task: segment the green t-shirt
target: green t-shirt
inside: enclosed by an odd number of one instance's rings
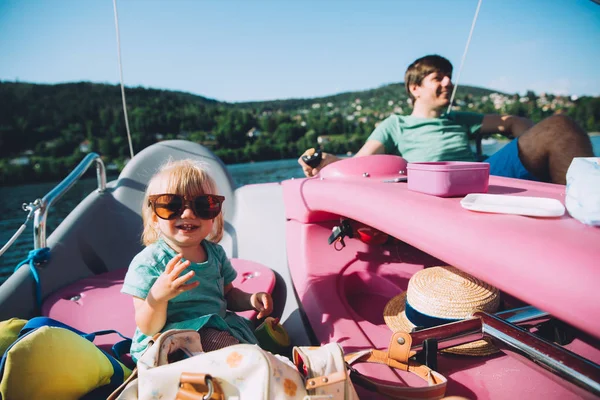
[[[191,283],[198,279],[201,283],[195,288],[182,293],[168,302],[166,323],[161,332],[171,329],[190,329],[197,330],[206,327],[227,331],[243,343],[257,344],[250,322],[234,313],[226,310],[227,303],[224,294],[224,287],[232,282],[237,275],[221,246],[205,240],[201,242],[207,254],[207,261],[200,263],[193,263],[180,274],[183,275],[191,270],[195,271],[195,276],[186,283]],[[160,238],[158,241],[148,246],[134,257],[127,272],[121,292],[140,298],[145,299],[159,275],[163,273],[168,263],[177,253]],[[130,353],[136,362],[146,348],[151,337],[145,335],[140,330],[136,328]]]
[[[380,123],[370,136],[368,140],[376,140],[384,144],[386,154],[395,154],[401,156],[410,162],[455,161],[475,161],[475,157],[468,141],[480,130],[484,114],[465,112],[452,112],[447,115],[443,115],[438,118],[425,118],[409,116],[392,115]]]

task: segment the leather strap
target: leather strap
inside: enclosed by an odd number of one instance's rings
[[[207,374],[185,372],[181,374],[180,381],[180,387],[176,395],[176,400],[224,400],[225,398],[222,390],[217,381]],[[210,397],[207,397],[210,392],[212,386],[212,393]]]
[[[397,399],[438,399],[444,396],[446,389],[447,381],[444,376],[426,366],[408,359],[417,353],[411,350],[412,339],[409,333],[397,332],[392,335],[387,352],[375,349],[347,354],[344,358],[351,370],[350,377],[355,383],[380,394]],[[378,383],[366,377],[353,369],[351,365],[362,362],[384,364],[396,369],[407,371],[416,375],[427,382],[429,386],[416,388]]]
[[[347,379],[346,371],[338,371],[326,376],[321,376],[313,378],[307,380],[305,386],[307,390],[316,389],[320,387],[325,386],[339,382],[342,382]]]

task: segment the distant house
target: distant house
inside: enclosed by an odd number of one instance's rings
[[[9,163],[12,165],[19,166],[29,165],[30,164],[30,160],[29,157],[23,156],[12,159],[11,159]]]
[[[216,140],[203,140],[205,141],[201,141],[200,144],[206,147],[211,149],[216,147],[218,143]]]
[[[331,140],[330,136],[326,135],[320,135],[322,136],[318,136],[317,140],[318,144],[322,145],[331,141]]]
[[[89,153],[91,149],[91,144],[89,140],[84,140],[86,141],[81,142],[79,146],[80,151],[83,153]]]
[[[215,136],[216,135],[211,134],[206,134],[205,139],[199,142],[202,145],[206,147],[212,149],[217,147],[218,143]]]
[[[54,140],[53,140],[45,142],[45,146],[48,150],[49,149],[56,147],[58,140],[56,139]]]
[[[247,132],[246,136],[250,138],[253,138],[258,137],[261,135],[261,131],[258,129],[254,127]]]

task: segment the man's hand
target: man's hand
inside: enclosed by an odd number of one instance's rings
[[[251,295],[250,302],[253,308],[259,312],[257,316],[258,320],[268,316],[272,313],[273,309],[273,303],[272,298],[270,294],[265,292],[258,292]]]
[[[484,135],[498,133],[510,138],[513,137],[519,137],[534,125],[532,121],[526,118],[516,116],[508,115],[486,114],[483,118],[480,133]]]
[[[333,155],[328,153],[322,152],[322,160],[318,166],[314,168],[305,163],[302,157],[307,155],[309,156],[314,153],[314,149],[308,149],[299,157],[298,162],[302,168],[305,176],[310,177],[315,176],[322,168],[331,163],[339,160],[339,158]]]
[[[150,291],[151,298],[158,303],[165,303],[182,293],[198,286],[200,282],[196,281],[192,283],[186,284],[194,275],[194,271],[190,271],[181,277],[180,275],[190,264],[189,260],[182,262],[182,254],[178,254],[168,263],[164,271],[158,278],[153,285]]]

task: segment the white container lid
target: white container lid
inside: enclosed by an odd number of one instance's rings
[[[539,197],[513,196],[507,195],[483,194],[478,194],[472,193],[464,197],[460,202],[462,207],[469,210],[474,211],[493,213],[511,214],[538,217],[561,217],[565,212],[565,207],[561,202],[555,199]]]

